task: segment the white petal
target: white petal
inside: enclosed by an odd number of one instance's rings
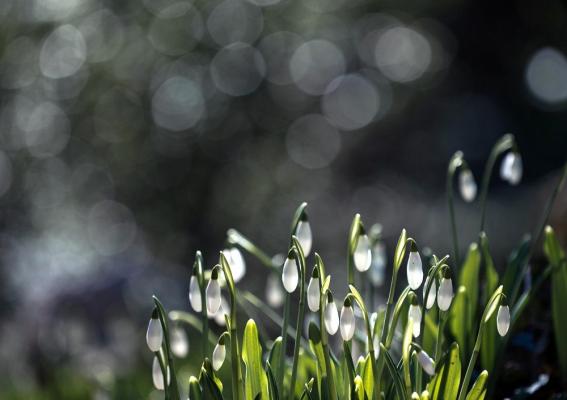
[[[408,318],[411,318],[413,322],[413,326],[412,328],[413,332],[413,336],[417,338],[420,334],[421,324],[421,320],[422,316],[420,307],[416,305],[410,305],[408,313]]]
[[[307,290],[307,300],[309,309],[313,312],[317,312],[320,307],[320,287],[319,278],[311,278]]]
[[[385,270],[386,264],[386,255],[385,246],[383,242],[377,241],[372,250],[372,262],[369,276],[372,282],[376,286],[381,286],[384,281]]]
[[[226,354],[226,350],[225,345],[221,345],[217,343],[217,344],[214,349],[212,357],[212,365],[214,370],[217,371],[221,368],[224,362]]]
[[[230,311],[230,306],[228,302],[225,297],[221,295],[221,305],[216,313],[212,315],[209,315],[209,318],[213,318],[216,324],[220,326],[225,326],[226,324],[225,315],[229,315]]]
[[[372,260],[372,255],[368,235],[364,234],[359,236],[354,253],[354,263],[357,270],[363,272],[368,270],[371,264]]]
[[[439,309],[443,311],[447,311],[451,304],[453,297],[453,291],[452,280],[447,278],[442,278],[439,288],[437,296],[437,302]]]
[[[337,331],[339,327],[339,319],[338,310],[334,301],[327,304],[325,308],[324,315],[324,320],[327,331],[330,335],[334,335]]]
[[[512,152],[508,152],[504,158],[501,164],[500,173],[502,179],[508,181],[510,184],[514,185],[518,184],[521,180],[523,172],[523,167],[521,158],[518,153]]]
[[[284,291],[282,289],[280,281],[279,276],[275,274],[270,274],[267,279],[266,288],[266,295],[267,301],[269,305],[275,308],[279,307],[283,304],[285,299],[284,295]]]
[[[500,306],[498,310],[497,317],[497,329],[500,336],[505,336],[507,333],[509,329],[510,323],[510,313],[509,308],[506,304],[505,306]]]
[[[163,338],[163,330],[159,319],[151,318],[148,325],[146,337],[147,344],[149,348],[152,352],[156,352],[160,350],[162,344]]]
[[[300,221],[298,222],[295,234],[302,248],[305,257],[309,256],[312,246],[312,233],[309,221]]]
[[[199,286],[197,277],[194,275],[192,275],[190,280],[189,291],[189,300],[191,306],[195,312],[202,312],[202,305],[201,294]]]
[[[215,279],[211,279],[208,284],[206,291],[206,298],[207,310],[209,314],[215,314],[219,309],[221,305],[221,290],[219,282]]]
[[[407,269],[407,277],[410,287],[414,290],[418,289],[421,284],[423,280],[423,273],[421,257],[417,251],[411,251],[408,256]]]
[[[227,256],[227,260],[229,263],[233,277],[235,283],[239,282],[245,275],[246,271],[246,264],[243,256],[240,250],[236,247],[232,247],[232,248],[224,250],[224,254]]]
[[[354,312],[352,307],[342,307],[340,318],[340,329],[341,335],[344,341],[351,340],[354,334],[355,330],[355,319]]]
[[[434,362],[425,351],[421,350],[417,355],[418,357],[418,361],[424,370],[428,375],[433,376],[435,373],[435,364]]]
[[[459,176],[459,188],[462,198],[467,202],[472,202],[476,198],[477,190],[477,185],[472,174],[471,170],[465,169],[467,170],[462,170]]]
[[[170,336],[171,336],[170,340],[171,350],[174,355],[179,358],[185,357],[188,353],[189,348],[189,344],[186,332],[182,328],[174,327],[171,331]]]
[[[164,390],[164,381],[158,358],[156,357],[155,356],[152,365],[152,379],[154,386],[157,390]],[[169,367],[166,367],[167,373],[167,381],[168,387],[171,379]]]
[[[435,303],[436,297],[436,291],[437,291],[435,278],[431,285],[431,286],[427,300],[425,306],[426,304],[426,309],[431,309]],[[425,293],[429,280],[429,276],[427,276],[425,282],[425,283],[423,288],[424,292],[423,294],[425,298]]]
[[[294,292],[298,285],[299,280],[299,276],[297,264],[295,258],[287,258],[284,264],[282,272],[282,282],[285,289],[289,293]]]

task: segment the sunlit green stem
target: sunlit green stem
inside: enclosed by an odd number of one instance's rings
[[[169,368],[171,381],[170,385],[165,385],[166,398],[179,399],[179,393],[173,360],[173,357],[170,348],[170,339],[169,330],[167,322],[167,315],[165,310],[158,298],[154,295],[153,297],[155,305],[158,310],[159,319],[162,326],[164,339],[164,361]],[[165,376],[167,376],[167,368],[166,370]]]
[[[507,134],[500,138],[493,147],[486,164],[483,176],[480,199],[481,207],[480,233],[484,231],[486,210],[487,195],[493,170],[497,159],[499,155],[514,147],[515,143],[513,135]]]
[[[435,351],[435,363],[439,362],[441,355],[444,333],[445,325],[447,320],[448,314],[448,312],[439,310],[439,325]]]
[[[303,251],[299,242],[294,235],[292,239],[294,245],[295,251],[294,251],[299,269],[299,276],[300,280],[299,284],[300,294],[299,292],[300,297],[298,314],[296,328],[296,334],[292,367],[290,390],[293,393],[295,389],[295,385],[297,376],[297,371],[298,367],[301,332],[304,321],[306,291],[305,284],[305,274],[306,269]]]
[[[361,232],[362,227],[361,216],[357,213],[353,219],[350,230],[348,243],[347,248],[347,269],[348,285],[354,285],[355,283],[354,253],[356,246],[357,242]]]
[[[238,245],[249,253],[254,256],[265,266],[273,270],[274,272],[278,273],[280,272],[278,266],[273,263],[271,257],[241,233],[235,229],[229,229],[227,232],[227,238],[229,243]]]
[[[446,191],[449,213],[449,217],[451,225],[452,233],[453,245],[455,261],[456,265],[460,265],[460,258],[458,237],[453,198],[453,184],[455,172],[463,163],[463,154],[461,151],[457,151],[451,158],[448,166],[446,182]]]
[[[200,251],[197,251],[195,257],[194,266],[192,267],[196,270],[200,293],[201,299],[201,307],[202,329],[203,337],[207,339],[209,330],[208,327],[208,319],[206,301],[206,281],[204,275],[204,262],[202,254]],[[203,359],[208,358],[208,341],[203,339],[202,343]]]

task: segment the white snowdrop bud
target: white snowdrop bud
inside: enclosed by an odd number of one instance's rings
[[[435,303],[436,297],[436,291],[437,291],[435,278],[432,280],[431,287],[429,293],[427,297],[427,300],[425,299],[426,291],[430,279],[427,275],[423,289],[424,302],[425,302],[426,309],[431,309]]]
[[[163,391],[164,389],[164,380],[163,375],[158,358],[155,356],[152,365],[152,379],[155,389]],[[171,380],[169,366],[166,367],[167,375],[167,385],[169,386]]]
[[[224,250],[223,252],[230,266],[233,277],[235,283],[239,282],[246,274],[246,264],[243,256],[240,250],[236,247],[232,247]]]
[[[418,361],[424,370],[428,375],[433,376],[435,373],[435,364],[432,358],[423,350],[422,350],[417,353],[417,355]]]
[[[308,285],[307,292],[307,301],[309,309],[313,312],[317,312],[320,307],[320,287],[319,270],[315,267],[313,270],[312,276]]]
[[[472,202],[476,198],[477,190],[477,185],[475,181],[474,177],[470,169],[466,168],[460,172],[459,179],[459,187],[460,193],[463,199],[467,202]]]
[[[207,310],[209,314],[215,314],[219,309],[221,305],[221,290],[220,285],[218,281],[219,273],[219,268],[215,267],[211,273],[211,278],[207,286],[206,291],[206,300]]]
[[[266,295],[267,301],[270,306],[275,308],[279,307],[283,304],[285,299],[284,296],[284,292],[281,286],[280,277],[275,274],[270,274],[267,279],[266,288]]]
[[[193,274],[190,279],[189,290],[189,301],[191,306],[195,312],[202,312],[202,302],[200,289],[198,279],[196,275],[196,271],[194,270]]]
[[[523,172],[523,167],[521,157],[518,152],[512,151],[507,153],[501,164],[500,173],[502,179],[508,181],[512,185],[517,185],[521,180]]]
[[[451,304],[454,295],[452,281],[450,271],[447,269],[440,283],[437,295],[437,304],[440,310],[444,311],[448,310]]]
[[[371,267],[369,275],[372,284],[376,286],[380,286],[384,283],[384,279],[386,263],[387,258],[386,253],[385,245],[382,241],[377,241],[374,245],[372,251],[372,260]]]
[[[171,350],[174,355],[179,358],[183,358],[188,354],[189,346],[188,338],[185,331],[179,327],[173,327],[170,334],[170,342]]]
[[[340,317],[340,329],[341,335],[344,341],[348,341],[352,339],[355,331],[355,317],[353,308],[350,299],[347,297],[344,302],[341,312]]]
[[[152,352],[158,352],[162,346],[163,336],[163,330],[159,318],[157,308],[154,308],[151,318],[148,325],[146,336],[147,345]]]
[[[354,253],[354,264],[358,271],[362,272],[367,271],[370,267],[372,260],[372,256],[370,242],[368,236],[363,232],[358,238]]]
[[[226,349],[224,341],[224,336],[223,334],[220,338],[213,351],[212,358],[212,365],[214,370],[217,371],[221,368],[224,362],[226,354]]]
[[[285,289],[288,293],[294,292],[298,285],[299,279],[299,275],[297,263],[294,256],[291,250],[283,266],[282,273],[282,282]]]
[[[308,222],[307,217],[304,213],[301,218],[296,227],[295,234],[302,248],[305,257],[309,256],[312,246],[312,233],[309,221]]]
[[[505,336],[509,330],[510,322],[510,314],[509,307],[507,304],[499,306],[497,316],[497,329],[500,336]]]
[[[417,298],[414,294],[411,301],[408,312],[408,316],[412,321],[413,326],[412,327],[413,332],[413,336],[417,338],[420,334],[421,326],[422,313],[417,301]]]
[[[412,290],[418,289],[421,284],[423,280],[423,276],[422,261],[414,241],[412,241],[407,263],[407,275],[408,283]]]
[[[324,318],[325,326],[327,331],[330,335],[334,335],[337,331],[339,327],[339,319],[338,310],[332,296],[331,291],[327,291],[327,303],[325,307],[324,314]]]

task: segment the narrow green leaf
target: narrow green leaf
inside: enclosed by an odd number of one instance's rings
[[[351,387],[351,392],[354,385],[354,378],[356,374],[354,365],[352,359],[351,354],[351,350],[349,345],[347,341],[343,342],[343,355],[345,363],[347,369],[347,373],[346,377],[348,378],[348,385],[350,389]]]
[[[411,386],[410,365],[410,361],[411,345],[413,334],[413,321],[410,317],[407,322],[406,327],[404,333],[402,344],[402,356],[403,374],[407,397],[411,396]]]
[[[467,255],[459,275],[459,286],[463,286],[466,288],[469,300],[468,305],[468,314],[472,320],[470,322],[470,326],[475,326],[475,320],[477,315],[479,292],[479,277],[481,258],[481,254],[477,243],[472,243],[469,247]]]
[[[452,333],[456,340],[460,345],[461,359],[465,360],[469,358],[468,355],[472,352],[474,336],[471,336],[473,319],[469,314],[470,310],[470,301],[467,290],[464,286],[460,286],[457,290],[456,294],[453,300],[452,305],[449,311],[449,325]]]
[[[395,388],[399,399],[406,399],[404,388],[403,380],[399,373],[397,368],[392,359],[390,354],[381,342],[380,345],[380,354],[383,354],[386,366],[389,372]]]
[[[361,400],[365,400],[365,392],[362,378],[361,377],[357,375],[354,380],[354,389],[352,399]]]
[[[202,398],[201,388],[198,380],[195,376],[191,376],[189,380],[189,394],[188,399],[191,400],[201,400]]]
[[[367,354],[365,360],[362,376],[364,390],[368,398],[371,399],[373,398],[374,388],[374,380],[373,367],[373,363],[370,357],[374,355]]]
[[[480,374],[470,390],[467,395],[466,400],[483,400],[486,393],[486,386],[488,375],[488,371],[484,370]]]
[[[269,390],[269,400],[279,400],[279,394],[276,381],[269,361],[267,361],[266,364],[266,373],[268,378]]]
[[[457,343],[452,343],[449,350],[448,354],[441,359],[441,365],[436,367],[436,374],[434,378],[431,382],[428,390],[431,394],[431,398],[434,400],[453,400],[457,399],[461,377],[461,364],[459,347]]]
[[[394,258],[394,269],[397,270],[399,269],[402,263],[405,254],[406,248],[407,233],[405,229],[402,229],[398,242],[396,246]]]
[[[259,341],[257,328],[255,323],[251,318],[247,323],[244,332],[242,348],[242,359],[245,365],[245,398],[250,399],[254,398],[259,394],[266,399],[268,398],[268,384],[266,374],[262,367],[262,350]]]
[[[483,345],[481,348],[481,364],[483,368],[489,371],[492,371],[493,366],[499,339],[496,328],[496,321],[489,321],[485,318],[487,325],[484,331],[483,341]],[[481,232],[480,239],[480,244],[485,270],[485,277],[486,283],[485,292],[487,295],[494,292],[498,286],[499,278],[498,274],[494,266],[494,263],[488,247],[488,240],[485,234]]]

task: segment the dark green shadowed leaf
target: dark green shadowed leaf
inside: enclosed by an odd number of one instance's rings
[[[272,400],[279,400],[279,394],[276,381],[269,361],[267,361],[266,364],[266,373],[268,378],[269,390],[269,399]]]
[[[494,360],[499,340],[499,337],[496,328],[496,320],[490,321],[486,320],[487,324],[485,331],[484,329],[483,345],[481,348],[481,366],[490,372],[493,368]],[[481,232],[480,239],[480,244],[484,266],[486,283],[485,292],[488,296],[495,291],[498,286],[499,278],[498,274],[494,266],[494,263],[488,247],[488,240],[485,234]]]
[[[524,277],[522,273],[524,267],[527,263],[530,250],[531,240],[530,236],[526,235],[520,244],[511,254],[508,260],[507,266],[503,277],[502,282],[504,289],[504,293],[508,294],[510,304],[515,304],[520,287]]]
[[[469,315],[470,309],[470,302],[466,288],[464,286],[460,286],[457,291],[452,303],[449,316],[449,325],[457,343],[460,343],[461,359],[466,360],[471,352],[474,345],[474,337],[471,333],[472,329],[473,318]]]
[[[431,394],[431,398],[434,400],[453,400],[457,399],[461,377],[461,364],[459,347],[457,343],[452,343],[448,353],[443,357],[440,363],[441,365],[436,367],[436,375],[429,385],[428,390]]]
[[[391,379],[399,399],[405,399],[405,394],[403,380],[387,349],[386,349],[382,343],[380,343],[380,352],[384,357],[385,363],[387,368],[390,373]]]
[[[472,319],[471,326],[475,325],[474,320],[476,316],[478,308],[479,288],[479,277],[481,258],[481,254],[477,243],[472,243],[469,248],[467,255],[459,275],[459,286],[463,286],[466,288],[469,300],[468,307],[468,313]]]
[[[189,389],[188,394],[189,392],[188,400],[201,400],[202,398],[201,388],[198,380],[195,376],[191,376],[189,380]]]

